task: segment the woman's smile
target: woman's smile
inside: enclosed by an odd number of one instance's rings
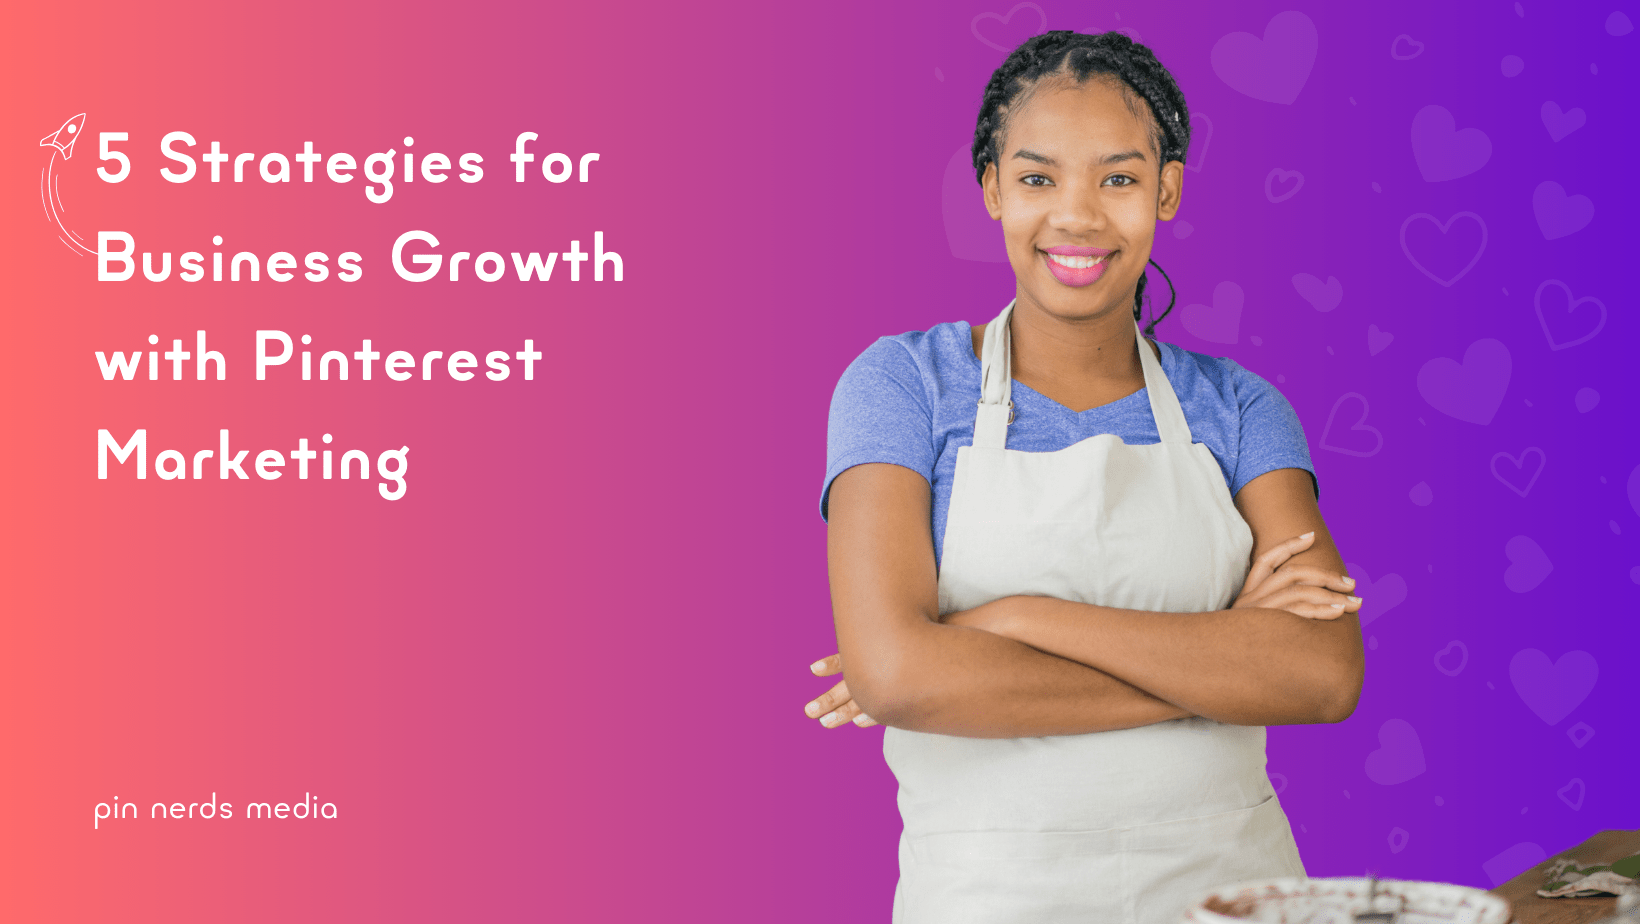
[[[1096,282],[1103,274],[1108,264],[1107,258],[1113,251],[1097,248],[1062,245],[1039,250],[1048,269],[1060,283],[1073,287],[1083,287]]]

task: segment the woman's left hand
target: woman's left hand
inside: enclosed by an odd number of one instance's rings
[[[805,706],[805,713],[811,718],[817,718],[824,727],[831,728],[839,727],[851,721],[857,726],[866,727],[878,724],[862,711],[852,698],[845,681],[840,681],[829,690]],[[840,652],[816,662],[809,667],[816,676],[830,676],[842,672]]]
[[[1332,621],[1360,609],[1362,599],[1352,594],[1356,581],[1343,574],[1311,565],[1298,565],[1288,560],[1313,546],[1316,534],[1312,531],[1277,544],[1253,562],[1241,593],[1232,604],[1231,609],[1254,607],[1283,610],[1304,618]]]

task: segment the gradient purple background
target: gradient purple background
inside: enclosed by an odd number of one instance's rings
[[[1270,766],[1311,874],[1428,878],[1488,887],[1528,866],[1536,854],[1524,847],[1488,872],[1487,861],[1524,842],[1554,853],[1603,828],[1640,826],[1631,773],[1639,754],[1625,676],[1632,677],[1640,596],[1640,499],[1628,485],[1640,459],[1627,348],[1635,336],[1631,214],[1637,189],[1632,171],[1602,165],[1632,149],[1637,134],[1633,37],[1607,34],[1608,7],[1588,5],[1414,4],[1306,8],[1320,38],[1314,67],[1291,106],[1255,100],[1226,85],[1209,62],[1216,41],[1234,31],[1260,35],[1282,4],[1122,5],[1116,8],[1044,3],[1036,10],[981,6],[901,24],[872,21],[884,34],[863,60],[909,45],[860,95],[859,164],[840,167],[847,188],[871,191],[839,202],[854,216],[876,216],[848,234],[847,260],[882,264],[868,281],[826,287],[834,306],[825,347],[791,373],[824,381],[876,336],[954,319],[988,320],[1012,293],[1007,265],[953,259],[931,199],[932,177],[968,146],[978,90],[1004,55],[979,38],[1007,45],[1040,28],[1133,29],[1177,76],[1193,111],[1212,118],[1211,140],[1198,135],[1179,220],[1193,228],[1183,239],[1162,225],[1155,255],[1177,282],[1180,308],[1158,328],[1161,339],[1238,361],[1280,385],[1303,419],[1319,474],[1322,509],[1346,559],[1380,591],[1367,593],[1368,677],[1358,712],[1343,725],[1271,729]],[[881,765],[878,735],[845,729],[848,769],[806,776],[814,822],[839,827],[874,860],[852,863],[850,875],[889,895],[893,839],[892,779]],[[1416,385],[1421,367],[1488,337],[1505,343],[1514,367],[1495,417],[1485,426],[1452,418],[1425,402]],[[1469,211],[1485,219],[1489,240],[1472,270],[1448,288],[1419,273],[1401,248],[1398,232],[1409,215]],[[1440,183],[1422,179],[1410,140],[1414,114],[1436,104],[1489,137],[1491,156],[1475,173]],[[1603,331],[1579,346],[1552,350],[1534,311],[1533,294],[1546,278],[1602,300],[1609,313]],[[1532,648],[1556,662],[1571,651],[1589,652],[1601,676],[1579,674],[1575,656],[1527,694],[1574,708],[1551,724],[1532,712],[1510,678],[1511,659]],[[1547,241],[1533,216],[1532,191],[1546,179],[1593,200],[1594,220],[1573,234]],[[1182,319],[1228,280],[1246,292],[1235,344],[1195,338]],[[1555,570],[1524,594],[1506,587],[1506,543],[1519,534],[1537,542]],[[980,195],[964,163],[950,191],[971,211],[947,205],[956,252],[988,232],[1000,261],[1000,232],[972,226]],[[1490,473],[1493,455],[1541,448],[1547,464],[1524,498]],[[1291,278],[1300,273],[1340,279],[1343,300],[1323,313],[1299,295]],[[1554,142],[1539,112],[1546,100],[1588,114],[1583,127]],[[1373,450],[1372,434],[1352,430],[1362,405],[1347,400],[1323,442],[1328,415],[1345,393],[1363,395],[1382,447],[1366,457],[1327,449]],[[1436,234],[1418,254],[1448,279],[1466,254],[1454,226],[1448,254]],[[1558,316],[1544,303],[1551,331],[1563,343],[1593,327],[1593,309]],[[1264,181],[1274,168],[1303,173],[1304,187],[1283,202],[1269,202]],[[1456,639],[1469,657],[1455,677],[1436,670],[1436,655]],[[1410,61],[1391,58],[1391,43],[1404,33],[1424,46]],[[1411,727],[1425,770],[1392,784],[1417,768],[1399,728]],[[1375,356],[1368,351],[1369,324],[1394,336]],[[1584,387],[1599,392],[1598,406],[1580,414],[1574,397]],[[793,649],[793,659],[832,650],[819,629],[810,648]],[[1406,586],[1404,603],[1381,610],[1396,576]],[[1500,59],[1512,53],[1526,62],[1517,77],[1503,77]],[[814,387],[812,428],[821,428],[826,388]],[[1419,507],[1408,496],[1415,484],[1429,484],[1434,502]],[[1596,732],[1580,748],[1567,732],[1581,722]],[[801,585],[825,600],[819,568]],[[803,754],[804,765],[825,759],[828,741]],[[769,595],[799,578],[772,574]]]
[[[1262,33],[1281,5],[1162,4],[1127,7],[1001,6],[716,7],[708,10],[291,6],[275,15],[198,6],[162,17],[95,4],[77,17],[73,58],[47,38],[66,28],[52,12],[8,12],[5,274],[5,456],[7,616],[0,651],[7,837],[0,850],[0,906],[33,920],[880,919],[888,914],[899,824],[878,730],[822,730],[799,710],[822,687],[805,666],[833,649],[818,501],[829,393],[844,365],[877,336],[995,314],[1013,290],[1006,264],[983,261],[978,186],[946,183],[1000,49],[1042,28],[1131,29],[1155,49],[1214,128],[1187,175],[1181,220],[1160,229],[1156,256],[1178,283],[1180,308],[1158,330],[1163,340],[1236,359],[1280,385],[1304,420],[1338,546],[1381,593],[1399,575],[1406,599],[1369,623],[1368,681],[1356,716],[1338,726],[1272,729],[1269,762],[1312,875],[1380,874],[1491,886],[1487,862],[1524,842],[1552,852],[1605,827],[1637,827],[1631,677],[1640,563],[1635,384],[1620,348],[1635,338],[1632,262],[1634,36],[1607,33],[1608,8],[1584,4],[1310,7],[1319,52],[1291,105],[1250,99],[1213,72],[1211,50],[1225,34]],[[242,361],[225,388],[164,381],[107,389],[86,356],[202,328],[234,346],[260,327],[445,350],[554,342],[560,374],[534,383],[351,383],[332,390],[250,382]],[[93,227],[132,230],[142,249],[199,250],[214,232],[247,249],[362,250],[368,275],[357,285],[102,284],[39,223],[37,139],[83,109],[89,131],[131,130],[134,179],[116,188],[94,181],[95,149],[79,148],[63,183]],[[333,428],[366,446],[413,445],[410,495],[392,506],[332,484],[95,481],[91,435],[142,425],[181,434],[156,445],[204,446],[220,425],[257,448]],[[402,187],[388,206],[368,205],[359,187],[171,187],[153,176],[157,135],[178,127],[232,150],[296,150],[305,138],[362,156],[416,135],[416,150],[482,151],[488,176],[477,186]],[[457,249],[544,250],[603,229],[627,261],[622,287],[405,284],[386,262],[393,236],[418,226]],[[107,798],[192,799],[214,788],[267,799],[288,788],[332,793],[348,815],[332,829],[232,830],[151,823],[91,832],[89,807]],[[1419,370],[1486,337],[1506,345],[1513,370],[1489,424],[1453,419],[1419,394]],[[1471,270],[1448,288],[1415,269],[1398,237],[1408,215],[1468,212],[1485,220],[1488,244]],[[1490,157],[1468,176],[1430,183],[1413,157],[1411,122],[1429,104],[1487,135]],[[514,186],[505,154],[521,130],[542,132],[536,152],[601,150],[601,183]],[[1581,345],[1552,350],[1532,298],[1552,278],[1607,308],[1605,328]],[[1550,179],[1593,202],[1588,226],[1547,241],[1533,213],[1533,190]],[[1570,710],[1540,718],[1511,680],[1510,661],[1529,648],[1597,668],[1523,686],[1541,712],[1559,694]],[[1530,536],[1554,569],[1523,593],[1504,583],[1512,538]],[[1491,473],[1494,455],[1539,447],[1545,466],[1524,497]],[[1294,288],[1295,274],[1338,278],[1343,300],[1322,313]],[[1214,289],[1228,281],[1245,293],[1232,344],[1192,335],[1231,327]],[[1545,101],[1586,112],[1586,125],[1554,142],[1539,113]],[[1408,243],[1431,266],[1463,255],[1457,231]],[[1594,317],[1545,304],[1550,331],[1563,343]],[[1295,195],[1272,203],[1264,185],[1274,168],[1304,175]],[[1456,639],[1469,657],[1453,677],[1437,669],[1436,654]],[[1522,847],[1492,870],[1511,875],[1535,857]],[[1424,46],[1410,61],[1390,57],[1401,33]],[[1374,356],[1369,324],[1394,338]]]

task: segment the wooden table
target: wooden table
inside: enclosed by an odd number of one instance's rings
[[[1616,899],[1611,897],[1585,898],[1540,898],[1535,893],[1545,882],[1545,869],[1553,859],[1560,857],[1572,858],[1581,865],[1602,864],[1640,853],[1640,830],[1605,830],[1577,846],[1557,854],[1491,891],[1509,901],[1518,924],[1586,924],[1615,913]]]

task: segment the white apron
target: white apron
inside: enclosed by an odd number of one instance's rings
[[[1033,738],[983,740],[886,728],[883,751],[899,783],[898,802],[904,824],[893,913],[894,924],[1119,924],[1177,924],[1189,903],[1216,886],[1241,880],[1305,875],[1288,823],[1265,773],[1265,730],[1191,717],[1128,730]],[[1004,596],[1026,594],[1161,613],[1210,611],[1230,606],[1248,574],[1252,538],[1208,446],[1194,443],[1175,392],[1142,335],[1138,337],[1143,374],[1161,443],[1128,446],[1113,434],[1096,435],[1057,452],[1035,453],[1006,449],[1011,389],[1011,303],[986,329],[982,351],[982,393],[972,446],[959,448],[938,588],[941,614],[969,609]]]

